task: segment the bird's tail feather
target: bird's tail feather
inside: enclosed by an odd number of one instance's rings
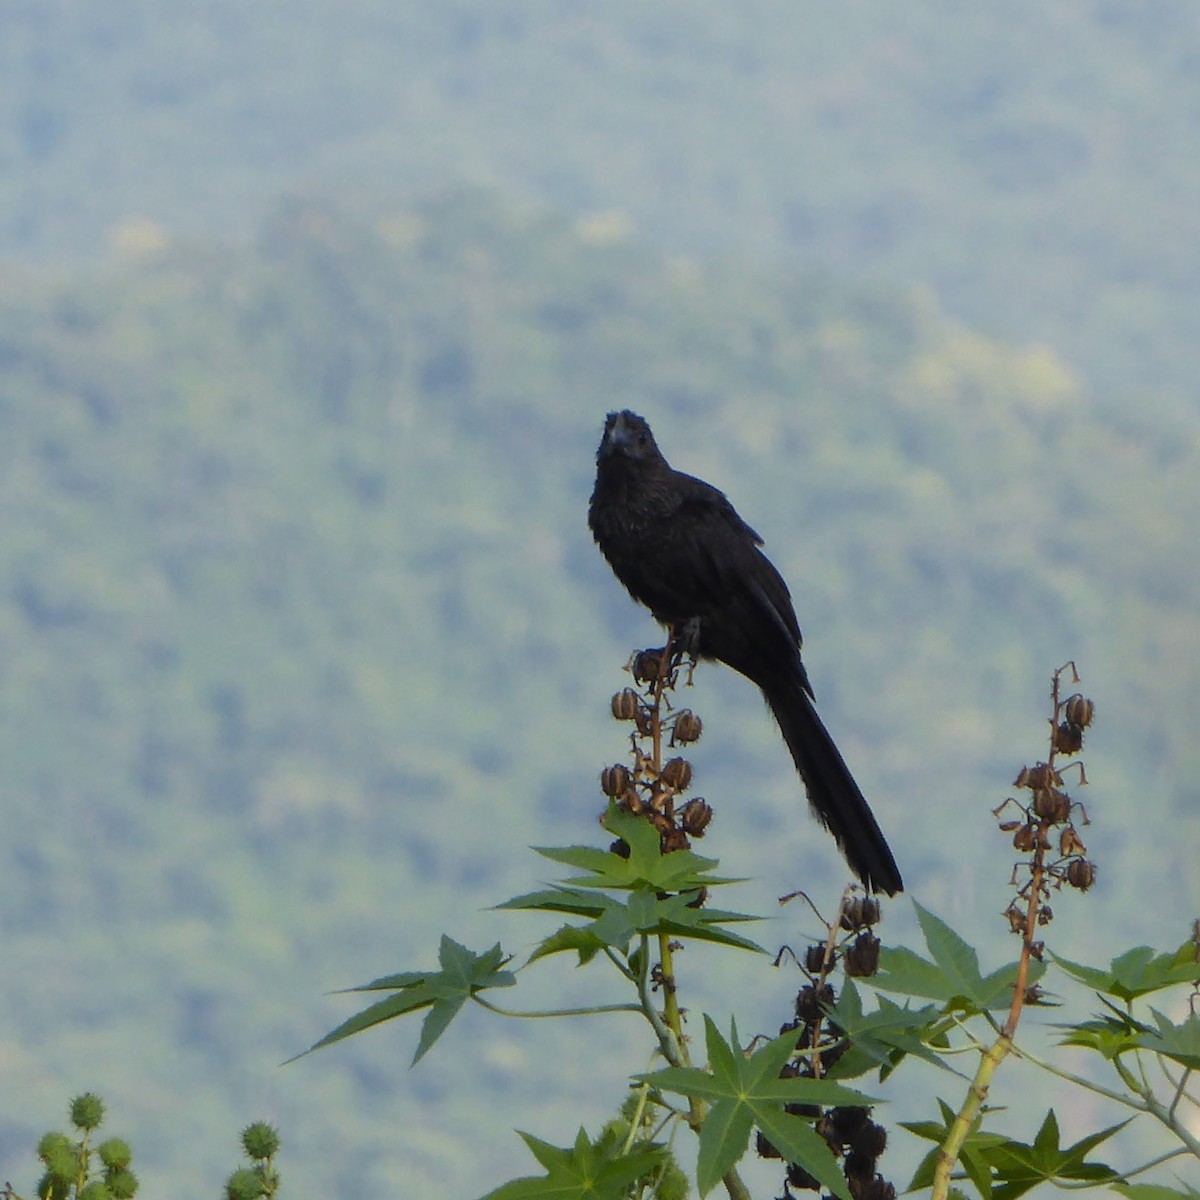
[[[819,716],[799,678],[763,693],[775,716],[798,771],[804,781],[812,810],[824,826],[832,833],[852,870],[870,890],[893,895],[903,890],[901,875],[886,841],[866,801]]]

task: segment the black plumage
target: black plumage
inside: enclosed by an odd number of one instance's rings
[[[597,477],[589,508],[589,526],[602,553],[633,598],[648,607],[658,621],[672,629],[698,658],[722,661],[758,684],[780,727],[817,818],[832,833],[852,869],[869,889],[894,894],[904,889],[901,876],[873,814],[818,715],[801,655],[801,632],[786,583],[761,549],[761,537],[741,519],[724,494],[713,486],[669,467],[644,419],[628,410],[608,415],[597,457]]]

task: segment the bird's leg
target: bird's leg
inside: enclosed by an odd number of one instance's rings
[[[684,622],[671,626],[669,644],[673,651],[671,668],[676,671],[686,658],[688,665],[686,685],[691,687],[698,657],[701,628],[701,619],[697,616],[693,616]]]

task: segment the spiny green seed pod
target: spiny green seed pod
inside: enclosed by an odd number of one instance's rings
[[[106,1185],[98,1180],[92,1180],[78,1194],[78,1200],[112,1200],[112,1194]]]
[[[66,1195],[67,1189],[57,1177],[48,1172],[40,1178],[36,1188],[36,1193],[40,1200],[57,1200]]]
[[[686,1200],[691,1193],[689,1179],[677,1164],[669,1160],[662,1171],[654,1188],[654,1194],[657,1200]]]
[[[138,1190],[139,1181],[135,1173],[126,1167],[109,1170],[105,1181],[113,1200],[131,1200]]]
[[[80,1146],[64,1139],[64,1143],[53,1148],[44,1160],[48,1174],[63,1183],[73,1185],[78,1178],[82,1163]]]
[[[96,1129],[101,1123],[104,1117],[105,1107],[104,1103],[98,1095],[88,1092],[77,1097],[71,1102],[70,1111],[70,1118],[73,1124],[81,1130],[90,1131]]]
[[[130,1146],[122,1139],[113,1137],[106,1140],[98,1146],[97,1152],[101,1161],[105,1168],[113,1170],[127,1167],[132,1160],[132,1152]]]
[[[264,1194],[264,1181],[258,1172],[250,1168],[241,1168],[233,1173],[228,1179],[225,1186],[227,1200],[256,1200]]]
[[[278,1133],[273,1127],[264,1122],[254,1122],[243,1131],[241,1137],[245,1153],[252,1159],[265,1159],[273,1157],[279,1150],[280,1141]]]
[[[74,1145],[68,1137],[62,1132],[51,1131],[46,1133],[38,1143],[36,1154],[44,1164],[48,1164],[51,1157],[59,1154],[63,1151],[70,1151]]]

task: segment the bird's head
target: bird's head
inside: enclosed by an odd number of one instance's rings
[[[597,460],[601,463],[619,458],[635,461],[660,461],[662,457],[646,419],[628,410],[607,414],[603,437],[597,453]]]

